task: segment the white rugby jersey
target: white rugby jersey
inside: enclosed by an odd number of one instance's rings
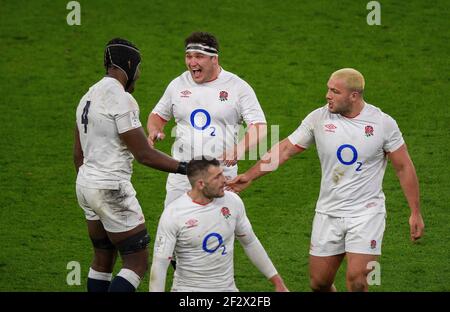
[[[141,126],[139,118],[139,107],[132,95],[127,92],[119,81],[111,77],[105,77],[90,88],[88,92],[83,96],[77,108],[76,115],[76,122],[78,129],[84,157],[83,164],[80,168],[77,179],[77,183],[86,187],[113,189],[118,189],[118,180],[130,180],[132,172],[132,164],[133,156],[119,137],[119,134]]]
[[[393,152],[402,146],[404,142],[402,135],[395,120],[375,106],[365,103],[363,109],[359,115],[354,118],[347,118],[339,114],[330,113],[327,105],[312,112],[304,119],[299,127],[288,137],[291,143],[306,148],[315,142],[322,169],[321,188],[315,211],[338,217],[350,217],[381,212],[385,212],[385,196],[382,190],[382,183],[387,162],[386,153]]]
[[[172,291],[237,291],[234,279],[234,273],[233,260],[235,235],[240,236],[247,235],[252,232],[252,227],[246,215],[244,205],[239,196],[231,192],[225,191],[224,197],[214,199],[210,204],[202,205],[194,202],[186,193],[167,206],[160,219],[154,249],[154,257],[165,258],[171,258],[175,249],[177,265],[174,275]]]
[[[198,84],[193,80],[188,70],[170,83],[161,99],[152,111],[167,121],[174,117],[177,124],[176,131],[176,140],[172,149],[172,154],[175,159],[183,161],[188,161],[195,157],[205,155],[216,157],[221,156],[225,148],[230,148],[238,142],[239,128],[243,120],[247,125],[266,122],[264,114],[253,90],[247,83],[236,75],[222,69],[217,79],[206,83]]]

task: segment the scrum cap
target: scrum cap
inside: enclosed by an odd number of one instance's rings
[[[132,82],[136,79],[137,69],[141,61],[140,53],[138,48],[130,42],[124,39],[116,38],[109,41],[105,49],[104,58],[104,63],[106,70],[111,66],[117,67],[123,71],[126,75],[127,79],[127,83],[125,89],[128,89]]]

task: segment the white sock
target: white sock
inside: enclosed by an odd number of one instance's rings
[[[99,280],[107,281],[111,281],[112,279],[112,273],[99,272],[94,270],[94,269],[91,268],[89,269],[88,278]]]
[[[120,276],[125,279],[137,289],[140,283],[140,277],[133,271],[129,269],[124,268],[123,267],[117,275],[118,276]]]

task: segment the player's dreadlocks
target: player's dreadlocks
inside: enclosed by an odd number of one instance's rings
[[[140,63],[141,59],[139,49],[133,44],[129,41],[124,39],[118,38],[114,38],[108,42],[105,49],[104,58],[104,65],[107,72],[109,67],[116,67],[122,70],[126,74],[127,78],[127,83],[125,89],[129,89],[128,88],[136,78],[137,69]]]

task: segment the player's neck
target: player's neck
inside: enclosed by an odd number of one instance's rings
[[[219,77],[220,73],[222,70],[220,66],[221,65],[217,65],[217,66],[214,71],[214,73],[211,79],[206,82],[211,82],[215,80]]]
[[[354,118],[358,116],[364,108],[365,105],[364,100],[360,100],[353,105],[352,110],[346,113],[342,114],[344,117],[349,118]]]
[[[214,200],[204,196],[203,193],[194,189],[192,189],[192,190],[188,192],[188,195],[194,203],[201,205],[206,205],[212,202]]]
[[[109,68],[106,76],[109,77],[113,78],[119,81],[125,89],[125,87],[127,82],[127,78],[122,71],[116,68]]]

